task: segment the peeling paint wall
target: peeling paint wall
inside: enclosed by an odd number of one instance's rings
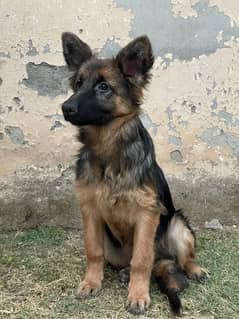
[[[11,229],[11,219],[6,222],[6,218],[13,210],[16,221],[14,228],[29,222],[29,208],[31,212],[34,223],[57,220],[54,212],[58,211],[61,217],[61,224],[66,225],[70,219],[75,221],[76,204],[68,205],[68,213],[64,216],[63,205],[53,209],[38,203],[44,201],[49,202],[54,193],[56,204],[58,197],[62,201],[72,188],[73,174],[64,179],[65,174],[73,164],[78,145],[72,137],[76,135],[75,128],[64,122],[59,105],[71,94],[68,85],[68,73],[63,61],[60,37],[62,31],[73,31],[90,45],[100,57],[112,56],[131,39],[142,34],[148,34],[152,42],[156,59],[153,71],[152,83],[146,93],[142,119],[154,139],[158,161],[169,179],[177,204],[184,208],[195,222],[203,221],[212,216],[221,216],[222,221],[233,224],[238,222],[239,202],[239,17],[239,2],[235,0],[151,0],[146,4],[141,0],[103,0],[86,1],[76,0],[22,1],[14,0],[10,1],[2,0],[0,4],[0,27],[1,31],[0,44],[0,226],[5,224]],[[47,198],[43,199],[38,191],[39,179],[49,185]],[[12,208],[16,201],[20,202],[23,197],[26,204],[18,215],[16,208]],[[26,201],[22,189],[33,189],[34,199],[29,193]]]

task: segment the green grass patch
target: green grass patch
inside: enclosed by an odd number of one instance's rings
[[[59,228],[43,227],[35,230],[0,234],[0,318],[24,319],[53,318],[65,319],[112,318],[134,318],[126,312],[124,307],[127,297],[127,289],[120,284],[117,271],[105,266],[105,278],[102,291],[97,297],[80,301],[74,298],[75,289],[83,277],[85,265],[85,259],[81,232],[65,231]],[[182,296],[185,318],[239,319],[239,277],[238,272],[239,250],[239,234],[237,230],[232,229],[228,231],[206,231],[198,234],[198,260],[200,264],[211,272],[211,278],[203,284],[191,283],[189,288]],[[158,290],[156,285],[152,283],[151,292],[152,302],[149,310],[144,318],[169,318],[168,302]]]
[[[53,246],[61,245],[63,242],[65,238],[66,233],[60,228],[49,227],[43,226],[45,227],[40,227],[36,229],[28,230],[16,235],[14,238],[15,238],[15,242],[19,245],[34,245],[38,244],[42,245]]]

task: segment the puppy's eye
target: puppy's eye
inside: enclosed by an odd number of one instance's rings
[[[96,90],[101,91],[99,92],[104,93],[110,91],[111,89],[110,85],[106,82],[104,81],[100,82],[100,83],[96,85]]]

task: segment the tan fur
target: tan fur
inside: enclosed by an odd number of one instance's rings
[[[144,218],[145,210],[147,214],[151,215],[157,214],[157,226],[159,221],[160,208],[159,208],[156,195],[153,189],[145,185],[135,190],[114,193],[109,186],[102,182],[97,182],[94,184],[85,185],[79,182],[76,187],[79,197],[82,214],[90,214],[98,218],[107,223],[107,224],[116,238],[123,243],[127,242],[138,220]]]
[[[112,193],[110,187],[104,183],[101,182],[87,185],[78,182],[77,191],[79,195],[85,233],[86,252],[88,265],[85,279],[88,283],[97,281],[99,286],[102,278],[102,255],[104,248],[108,250],[104,252],[104,256],[110,262],[114,262],[118,266],[127,266],[131,259],[131,272],[129,288],[129,300],[133,302],[135,300],[141,299],[148,303],[149,301],[149,281],[154,258],[154,242],[155,234],[159,221],[160,211],[155,192],[152,188],[145,186],[132,191],[117,193]],[[115,251],[107,244],[106,239],[104,245],[102,239],[102,229],[100,226],[103,222],[107,224],[113,234],[123,246],[122,253],[125,259],[121,265],[115,255]]]
[[[98,72],[98,75],[107,80],[117,91],[121,91],[122,90],[121,86],[121,82],[122,76],[117,66],[113,63],[101,68]],[[114,115],[117,116],[123,116],[129,114],[134,113],[135,109],[136,108],[132,108],[132,106],[131,101],[126,99],[125,97],[123,98],[118,95],[115,100],[117,107],[116,105],[116,110],[114,111]],[[138,86],[135,86],[133,91],[132,93],[137,101],[141,102],[143,95],[142,87]]]
[[[175,262],[172,260],[163,259],[156,262],[153,269],[153,274],[154,272],[155,277],[160,277],[166,284],[167,282],[167,289],[181,290],[180,289],[179,282],[176,280],[175,279],[172,275],[174,271],[175,266]]]
[[[81,132],[83,132],[85,137],[84,142],[93,150],[96,155],[105,159],[110,157],[113,161],[112,155],[117,155],[118,151],[117,143],[116,142],[120,132],[121,127],[126,123],[136,116],[136,112],[128,114],[125,114],[121,116],[120,115],[111,123],[106,126],[86,126],[83,128],[81,128]]]
[[[82,294],[84,295],[89,289],[93,291],[101,289],[101,282],[103,278],[104,250],[103,252],[103,225],[101,219],[96,215],[92,214],[92,203],[88,202],[84,206],[82,216],[84,227],[84,238],[85,248],[87,260],[87,266],[84,281],[80,285],[77,291],[77,295],[79,298]]]
[[[183,267],[185,263],[185,259],[192,254],[194,254],[194,250],[195,244],[193,235],[190,230],[186,227],[185,226],[184,222],[176,216],[174,216],[170,223],[169,228],[167,234],[168,245],[170,252],[174,255],[178,256],[179,260],[179,264]]]
[[[200,277],[206,274],[206,271],[194,262],[196,257],[195,252],[195,239],[192,233],[182,220],[176,216],[174,216],[170,223],[169,228],[167,232],[167,243],[169,250],[171,254],[177,256],[179,264],[184,271],[186,272],[188,277],[192,279],[200,279]]]
[[[139,119],[140,107],[143,96],[143,90],[147,85],[151,77],[150,73],[154,60],[151,44],[146,35],[132,41],[112,59],[96,59],[88,45],[69,32],[62,35],[63,45],[63,53],[70,70],[74,68],[75,72],[71,79],[71,86],[74,93],[62,106],[64,116],[66,120],[79,127],[79,141],[83,143],[77,162],[77,193],[79,197],[83,223],[87,266],[85,277],[78,289],[77,293],[79,297],[96,293],[101,287],[104,259],[108,260],[111,264],[120,267],[130,266],[131,271],[129,286],[129,311],[136,314],[143,313],[150,300],[149,295],[149,284],[154,260],[159,260],[157,272],[168,283],[168,288],[177,289],[177,276],[169,271],[177,271],[176,262],[173,269],[170,261],[161,260],[167,254],[179,262],[181,268],[189,274],[201,272],[193,262],[195,256],[194,252],[195,246],[193,234],[183,219],[175,217],[170,220],[171,216],[175,213],[168,187],[163,175],[156,163],[153,142]],[[158,228],[161,214],[168,214],[169,225],[163,221],[162,229]],[[168,212],[160,201],[160,197],[168,208]]]
[[[155,235],[159,220],[159,215],[155,213],[144,211],[138,219],[135,226],[133,254],[131,262],[131,269],[129,287],[129,294],[128,299],[131,303],[138,302],[142,302],[148,305],[150,301],[149,294],[149,287],[151,272],[153,264],[154,258],[154,241]]]
[[[165,277],[165,276],[168,271],[172,266],[175,263],[171,260],[163,259],[164,260],[160,260],[155,264],[154,268],[154,272],[155,276],[160,277]]]

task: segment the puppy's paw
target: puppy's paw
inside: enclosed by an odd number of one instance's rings
[[[97,283],[88,281],[89,280],[85,280],[81,282],[76,292],[76,298],[78,299],[82,299],[88,297],[96,296],[100,290],[101,288],[101,282]]]
[[[205,280],[209,278],[210,276],[210,272],[204,268],[203,268],[198,265],[194,264],[194,267],[191,268],[190,271],[187,272],[187,275],[189,279],[198,281],[200,282]]]
[[[119,272],[120,281],[123,285],[127,286],[129,284],[130,278],[130,267],[126,267],[126,268],[121,269]]]
[[[135,315],[141,315],[145,313],[145,312],[148,308],[150,304],[150,298],[148,294],[144,296],[135,294],[137,295],[129,295],[128,300],[126,307],[126,310],[132,314]]]

